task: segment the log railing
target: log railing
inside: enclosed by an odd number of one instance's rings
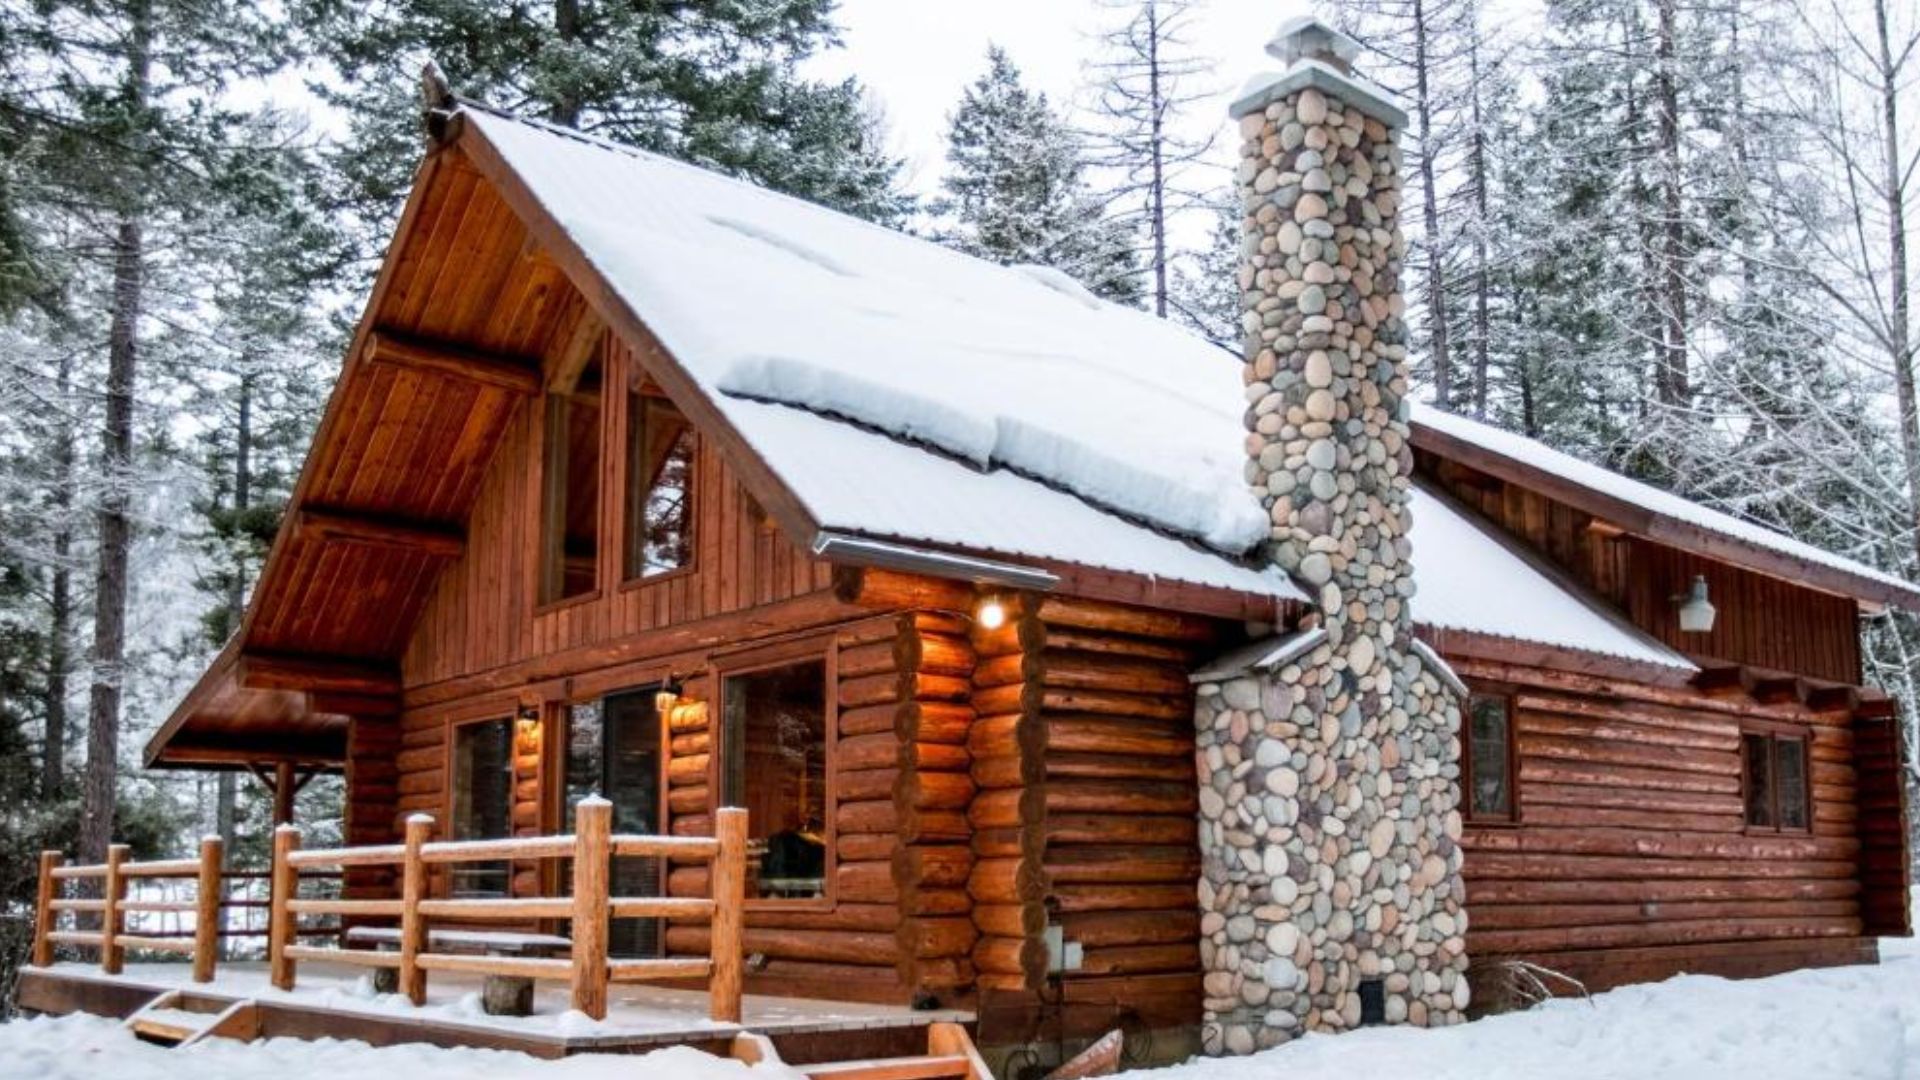
[[[712,1019],[728,1023],[740,1020],[743,969],[742,946],[747,811],[731,807],[717,812],[713,838],[612,834],[612,804],[598,798],[583,800],[576,809],[574,835],[429,843],[433,818],[417,814],[407,820],[402,844],[301,851],[299,830],[286,825],[275,833],[269,939],[270,974],[276,988],[292,990],[300,961],[326,961],[397,969],[399,990],[417,1005],[425,1002],[428,972],[450,971],[568,982],[573,1008],[597,1019],[605,1019],[609,984],[676,979],[707,979]],[[572,859],[570,896],[442,899],[427,896],[430,867],[465,863]],[[473,955],[430,951],[429,920],[522,925],[537,920],[569,920],[571,947],[566,958]],[[611,959],[607,951],[610,918],[707,919],[711,926],[710,956],[704,958]],[[610,897],[610,859],[617,857],[654,857],[711,862],[709,898]],[[301,915],[398,919],[400,932],[397,952],[297,945]],[[301,899],[297,893],[302,873],[311,869],[398,866],[401,893],[398,899]]]
[[[41,968],[52,964],[59,946],[97,949],[101,969],[110,975],[121,973],[128,948],[189,955],[192,961],[192,978],[199,983],[211,982],[216,970],[222,906],[223,846],[219,837],[203,838],[197,858],[141,862],[129,861],[127,844],[110,845],[104,864],[66,865],[60,852],[46,850],[40,856],[32,962]],[[192,937],[147,935],[127,932],[127,914],[166,913],[194,916]],[[192,901],[164,901],[128,899],[129,884],[139,879],[193,879],[197,893]],[[66,914],[91,916],[98,929],[59,929],[60,917]],[[68,882],[99,881],[96,896],[66,896]]]

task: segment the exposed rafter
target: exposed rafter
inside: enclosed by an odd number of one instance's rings
[[[392,365],[462,380],[523,396],[536,395],[541,389],[541,376],[537,361],[488,353],[454,343],[423,340],[385,329],[377,329],[367,333],[362,355],[367,363]]]
[[[448,559],[458,558],[465,550],[465,538],[460,530],[445,526],[380,516],[357,514],[322,508],[305,508],[298,512],[293,523],[297,538],[310,541],[348,543],[408,551]]]

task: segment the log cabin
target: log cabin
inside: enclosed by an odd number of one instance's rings
[[[1601,988],[1693,970],[1743,976],[1876,959],[1876,938],[1910,932],[1903,757],[1892,700],[1864,683],[1859,620],[1890,607],[1920,611],[1914,584],[1408,397],[1397,207],[1399,110],[1351,69],[1351,41],[1304,20],[1271,46],[1285,67],[1234,106],[1245,149],[1247,349],[1230,353],[1037,268],[995,266],[713,173],[445,95],[428,102],[429,147],[242,626],[146,748],[149,766],[343,772],[349,845],[395,845],[420,813],[442,840],[566,834],[582,800],[605,797],[622,831],[704,838],[724,806],[748,811],[743,950],[749,991],[970,1009],[985,1048],[1086,1040],[1119,1026],[1163,1055],[1246,1052],[1296,1034],[1380,1022],[1447,1023],[1500,1002],[1516,960]],[[432,874],[425,896],[532,897],[554,893],[557,866],[505,859]],[[609,948],[635,958],[706,955],[713,931],[696,920],[634,920]],[[612,861],[621,893],[705,897],[706,866],[632,857]],[[395,896],[390,870],[348,867],[349,897]]]

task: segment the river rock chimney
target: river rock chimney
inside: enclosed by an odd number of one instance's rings
[[[1200,778],[1205,1048],[1212,1053],[1247,1053],[1309,1030],[1346,1030],[1366,1022],[1457,1023],[1468,1003],[1460,850],[1459,706],[1431,654],[1413,647],[1408,497],[1413,458],[1409,440],[1399,134],[1406,117],[1386,93],[1353,73],[1357,42],[1315,19],[1296,19],[1267,48],[1286,68],[1257,82],[1230,109],[1244,140],[1238,185],[1242,196],[1247,478],[1271,516],[1270,558],[1315,597],[1317,611],[1294,630],[1196,674]]]

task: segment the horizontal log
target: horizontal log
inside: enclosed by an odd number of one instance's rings
[[[977,790],[973,781],[967,773],[915,771],[901,773],[894,791],[894,798],[904,806],[927,810],[962,812],[971,802]]]
[[[1085,753],[1059,753],[1049,749],[1043,761],[1048,778],[1080,779],[1114,779],[1130,781],[1165,781],[1191,787],[1197,785],[1195,761],[1191,754],[1168,757],[1156,757],[1133,754]]]
[[[937,889],[963,887],[968,881],[975,863],[972,851],[964,845],[939,845],[935,846],[908,846],[897,848],[892,858],[894,880],[910,889]]]
[[[1196,819],[1186,815],[1161,816],[1137,814],[1089,814],[1048,814],[1044,822],[1044,834],[1048,843],[1112,845],[1122,844],[1179,845],[1196,843]]]
[[[1527,827],[1476,831],[1461,844],[1468,852],[1514,852],[1625,856],[1664,860],[1707,859],[1801,860],[1838,860],[1855,858],[1859,845],[1853,840],[1795,835],[1729,835],[1647,831],[1639,829]]]
[[[556,958],[518,957],[426,952],[418,955],[416,962],[423,970],[457,972],[485,975],[550,980],[565,980],[571,978],[572,960]]]
[[[1036,903],[1022,904],[976,904],[971,911],[972,920],[983,934],[1017,938],[1039,935],[1046,925],[1046,914],[1043,906]]]
[[[1194,739],[1190,723],[1176,723],[1136,719],[1124,719],[1096,714],[1054,714],[1046,717],[1046,746],[1050,751],[1122,754],[1163,757],[1190,757],[1194,751]]]
[[[1669,879],[1592,880],[1588,879],[1523,880],[1482,879],[1475,874],[1476,859],[1466,864],[1465,878],[1470,914],[1478,905],[1519,904],[1547,907],[1563,904],[1594,903],[1664,904],[1718,901],[1800,900],[1839,900],[1860,897],[1862,890],[1860,881],[1850,878],[1794,879]]]
[[[1790,899],[1783,900],[1561,904],[1505,904],[1475,903],[1470,912],[1470,925],[1474,931],[1561,928],[1712,919],[1739,920],[1762,918],[1812,919],[1857,917],[1860,905],[1853,899],[1810,900]]]
[[[1166,944],[1198,941],[1199,915],[1197,901],[1190,894],[1188,906],[1176,910],[1147,911],[1125,910],[1072,913],[1063,915],[1061,921],[1066,938],[1080,942],[1087,948],[1127,945]]]
[[[1628,881],[1649,879],[1714,878],[1823,879],[1852,878],[1857,868],[1852,860],[1802,861],[1735,859],[1664,859],[1630,856],[1580,855],[1480,851],[1471,853],[1465,862],[1475,880],[1511,879],[1542,880],[1595,880]]]
[[[1192,689],[1186,669],[1178,666],[1120,658],[1050,652],[1043,654],[1027,654],[1024,658],[1025,674],[1049,687],[1155,695],[1168,695],[1190,700]]]
[[[898,958],[896,934],[822,929],[798,930],[750,926],[743,933],[743,950],[747,955],[760,954],[771,959],[813,961],[878,966],[893,966]],[[710,927],[674,925],[668,928],[665,937],[669,952],[679,954],[706,954],[710,948]]]
[[[1082,631],[1092,630],[1165,641],[1169,640],[1208,644],[1219,637],[1218,624],[1207,618],[1154,609],[1140,608],[1058,595],[1047,595],[1040,600],[1035,610],[1038,619],[1049,626],[1060,626]]]
[[[1018,904],[1036,902],[1043,896],[1044,886],[1040,867],[1030,860],[1019,858],[977,859],[969,876],[967,890],[977,904]]]
[[[910,668],[911,664],[901,664],[896,658],[897,651],[894,640],[890,638],[867,644],[841,648],[838,655],[837,672],[842,679],[880,674],[892,674],[904,668]]]
[[[842,860],[858,862],[890,859],[899,844],[899,838],[892,833],[842,834],[835,838],[835,854]]]
[[[914,918],[903,921],[895,934],[898,949],[903,956],[918,958],[970,956],[973,947],[978,938],[978,931],[969,918],[962,916],[938,918]]]
[[[1048,880],[1056,886],[1078,884],[1197,882],[1200,866],[1198,848],[1132,845],[1107,847],[1074,845],[1047,848],[1044,869]]]
[[[1523,733],[1517,739],[1518,752],[1523,761],[1545,760],[1614,765],[1731,777],[1737,781],[1741,773],[1741,758],[1732,752],[1698,750],[1666,746]]]
[[[1193,814],[1198,810],[1197,786],[1193,783],[1147,782],[1124,780],[1076,780],[1050,781],[1045,787],[1045,805],[1048,813],[1086,813]]]
[[[1162,662],[1176,666],[1190,667],[1199,651],[1194,644],[1157,638],[1079,630],[1065,625],[1043,626],[1043,637],[1035,639],[1035,647],[1051,652],[1080,653]]]
[[[1037,985],[1045,976],[1047,955],[1044,943],[1036,938],[981,937],[974,947],[972,957],[975,968],[984,975],[1008,975],[1018,977],[1023,985]]]
[[[1527,710],[1523,707],[1516,710],[1515,727],[1519,734],[1581,739],[1732,754],[1737,753],[1740,746],[1740,733],[1736,722],[1729,720],[1720,724],[1717,731],[1702,731],[1693,726],[1685,727],[1636,722],[1612,715],[1564,715],[1552,712]]]
[[[1083,953],[1082,966],[1076,976],[1081,978],[1106,975],[1130,975],[1167,972],[1197,972],[1200,965],[1198,943],[1086,948]]]
[[[1523,792],[1531,783],[1560,783],[1705,793],[1739,794],[1742,780],[1737,771],[1731,774],[1713,774],[1612,764],[1541,759],[1533,756],[1523,756],[1520,763],[1520,777]]]
[[[1860,936],[1861,928],[1858,918],[1836,918],[1813,920],[1802,918],[1768,918],[1733,921],[1718,919],[1646,923],[1620,926],[1588,926],[1566,929],[1494,931],[1481,933],[1469,929],[1467,943],[1469,954],[1522,954],[1571,949],[1626,948],[1697,943]]]
[[[965,677],[970,677],[976,663],[972,645],[962,636],[920,631],[901,634],[894,644],[892,658],[901,670]]]

